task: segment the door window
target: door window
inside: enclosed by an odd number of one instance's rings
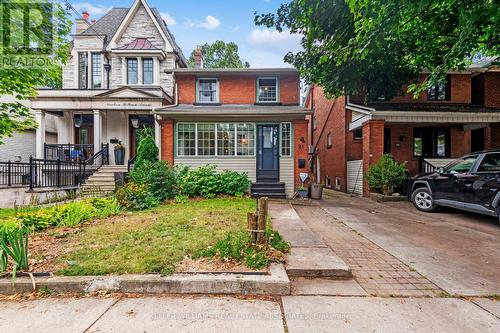
[[[500,153],[495,153],[493,154],[487,154],[483,159],[478,169],[478,172],[500,172]]]
[[[89,129],[87,128],[81,128],[80,131],[80,144],[89,144]]]
[[[470,172],[471,169],[477,159],[478,155],[470,155],[472,156],[467,156],[456,160],[445,167],[444,170],[445,173],[453,173],[451,174],[460,173],[465,173]]]

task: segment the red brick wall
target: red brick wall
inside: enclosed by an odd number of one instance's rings
[[[363,150],[362,146],[363,140],[354,140],[353,132],[348,130],[349,124],[352,119],[352,111],[346,109],[346,157],[347,161],[358,160],[362,159],[362,154]]]
[[[160,159],[167,161],[170,165],[174,165],[174,120],[164,120],[161,124],[161,154]]]
[[[219,99],[221,104],[252,104],[256,103],[256,82],[257,76],[245,76],[225,75],[219,77],[219,88],[220,86]],[[296,75],[283,75],[279,77],[280,102],[284,105],[298,105],[300,102],[300,82],[298,74]],[[192,104],[196,102],[196,77],[193,75],[177,75],[177,81],[179,92],[179,104]]]
[[[384,120],[371,120],[363,124],[363,173],[366,174],[370,165],[377,163],[383,154],[384,148]],[[366,177],[364,177],[363,188],[363,195],[368,197],[370,190]]]
[[[305,120],[293,120],[294,132],[294,170],[295,186],[295,190],[301,183],[299,172],[310,172],[309,168],[309,164],[308,145],[307,146],[308,138],[308,122]],[[305,168],[301,169],[299,167],[299,159],[304,159],[306,163],[305,164]]]
[[[485,106],[489,107],[493,107],[500,108],[500,72],[488,72],[484,74],[484,86],[485,90],[484,95]]]

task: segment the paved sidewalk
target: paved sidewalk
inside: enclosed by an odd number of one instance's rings
[[[368,294],[379,296],[438,296],[442,291],[429,280],[388,253],[383,249],[328,214],[321,207],[313,206],[301,206],[295,205],[295,209],[309,228],[341,258],[346,262],[351,269],[355,279]]]

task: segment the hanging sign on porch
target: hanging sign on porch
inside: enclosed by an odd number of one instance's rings
[[[305,181],[309,176],[309,174],[307,173],[302,172],[300,173],[299,174],[300,178],[303,184]]]

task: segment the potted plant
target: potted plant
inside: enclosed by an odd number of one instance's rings
[[[124,165],[125,161],[125,147],[120,141],[115,145],[114,150],[115,164],[118,165]]]
[[[300,185],[297,189],[297,193],[300,198],[307,198],[308,196],[308,189],[302,185]]]

